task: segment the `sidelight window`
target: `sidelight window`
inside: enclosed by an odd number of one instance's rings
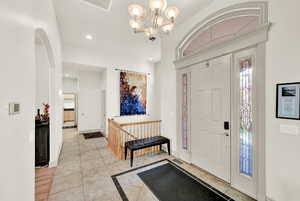
[[[188,75],[189,74],[186,73],[182,74],[182,148],[185,150],[189,149],[188,148]]]
[[[253,73],[252,62],[253,64],[252,58],[248,58],[240,60],[240,146],[240,159],[239,163],[240,167],[240,173],[252,177],[253,175],[253,100],[252,102],[253,96]]]

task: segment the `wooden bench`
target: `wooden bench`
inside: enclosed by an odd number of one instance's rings
[[[131,161],[130,162],[132,168],[133,163],[133,159],[134,151],[151,147],[160,145],[160,151],[163,144],[167,144],[168,148],[168,153],[170,156],[170,141],[168,138],[161,136],[156,136],[154,137],[153,137],[142,139],[135,140],[126,142],[125,145],[125,161],[127,157],[127,149],[130,149],[130,157]]]

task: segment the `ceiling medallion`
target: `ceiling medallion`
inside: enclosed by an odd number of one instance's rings
[[[167,8],[167,0],[149,0],[149,7],[150,8],[146,9],[142,6],[137,4],[131,4],[128,8],[129,15],[133,18],[128,22],[135,33],[145,33],[149,40],[154,41],[158,35],[162,34],[166,34],[170,33],[173,29],[175,25],[175,20],[179,13],[179,9],[176,7],[171,7]]]

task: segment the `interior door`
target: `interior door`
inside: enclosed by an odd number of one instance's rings
[[[102,102],[101,96],[101,92],[100,90],[88,89],[81,89],[79,93],[78,102],[79,117],[78,122],[78,126],[79,132],[91,131],[96,130],[100,130],[101,128],[101,121],[102,117],[101,108],[102,107],[101,100]]]
[[[230,122],[230,76],[231,56],[229,55],[212,60],[208,63],[197,64],[192,67],[191,80],[191,141],[192,163],[222,179],[230,183],[230,130],[229,125],[223,125]]]

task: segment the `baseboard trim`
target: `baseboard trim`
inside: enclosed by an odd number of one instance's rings
[[[77,128],[77,125],[73,125],[75,126],[63,126],[62,128],[64,129],[68,129]]]
[[[57,160],[49,162],[49,168],[57,167],[58,163],[58,161]]]
[[[91,133],[96,132],[101,132],[101,129],[93,129],[95,130],[90,130],[80,131],[79,134]]]
[[[64,142],[62,142],[59,147],[58,156],[57,154],[56,160],[52,161],[49,162],[49,168],[56,167],[58,166],[58,162],[62,151],[63,143]]]

